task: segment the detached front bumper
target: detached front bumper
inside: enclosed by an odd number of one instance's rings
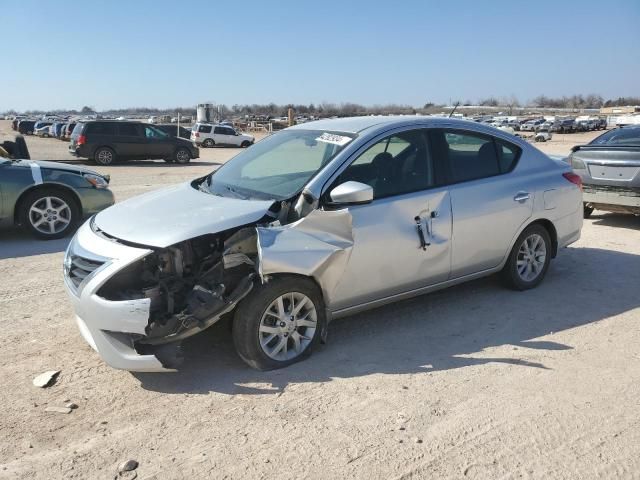
[[[79,229],[66,251],[64,263],[64,283],[74,309],[76,322],[82,335],[89,345],[96,350],[103,360],[113,368],[135,371],[153,372],[167,370],[155,355],[140,355],[134,347],[134,341],[144,336],[149,317],[150,300],[145,298],[121,301],[113,301],[100,297],[97,293],[107,280],[123,268],[152,252],[148,249],[131,247],[114,242],[100,236],[91,230],[90,221],[86,221]]]

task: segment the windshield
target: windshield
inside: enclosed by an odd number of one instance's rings
[[[640,128],[619,128],[606,132],[595,139],[589,144],[594,145],[616,144],[625,145],[640,145]]]
[[[285,130],[260,141],[234,158],[207,177],[199,188],[216,195],[249,198],[282,200],[293,197],[318,171],[332,160],[353,138],[351,134],[336,133],[314,130]]]

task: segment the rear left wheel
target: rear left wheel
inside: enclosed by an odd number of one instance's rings
[[[236,310],[233,325],[233,338],[237,353],[251,367],[261,370],[268,370],[286,367],[309,356],[313,347],[319,340],[325,320],[324,306],[321,293],[313,281],[302,277],[283,276],[271,278],[266,284],[256,285],[253,290],[240,304]]]
[[[502,272],[503,277],[508,285],[513,288],[519,290],[524,290],[536,287],[543,279],[548,269],[551,258],[552,246],[550,237],[548,232],[542,225],[531,225],[524,230],[515,243],[504,268]]]

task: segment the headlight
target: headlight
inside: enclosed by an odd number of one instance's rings
[[[90,174],[86,173],[82,175],[84,176],[84,178],[96,188],[100,189],[107,188],[108,186],[108,181],[104,178],[98,175]]]

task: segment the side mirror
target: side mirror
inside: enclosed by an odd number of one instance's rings
[[[353,205],[370,203],[373,199],[373,188],[369,185],[354,181],[348,181],[339,185],[332,190],[329,195],[332,203],[335,205]]]

